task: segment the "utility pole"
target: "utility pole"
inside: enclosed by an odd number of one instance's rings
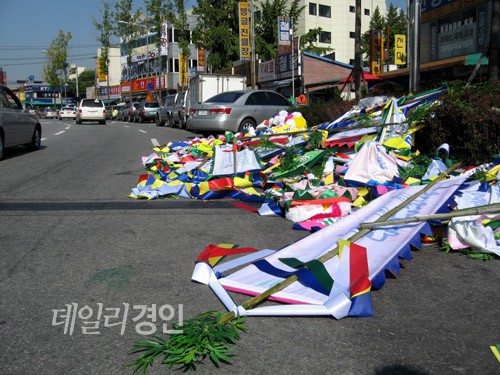
[[[295,68],[294,59],[294,42],[293,37],[294,39],[293,22],[293,18],[294,17],[290,18],[290,24],[291,54],[291,67],[292,87],[292,100],[294,104],[295,102],[295,77],[294,72]]]
[[[255,71],[255,65],[256,61],[255,54],[255,34],[254,27],[255,23],[254,18],[254,8],[253,3],[254,2],[250,1],[250,12],[251,32],[251,36],[250,41],[251,39],[251,85],[253,90],[254,90],[256,86]]]
[[[490,40],[489,45],[488,55],[489,59],[488,68],[488,75],[490,81],[498,81],[500,77],[500,71],[499,73],[500,65],[500,0],[493,0],[492,8]]]
[[[354,83],[356,99],[359,100],[361,96],[360,78],[361,72],[361,0],[356,0],[355,11],[355,36],[354,71]]]
[[[411,21],[410,38],[410,48],[409,52],[410,62],[410,84],[409,91],[414,94],[418,92],[420,84],[420,25],[421,5],[420,0],[414,0],[411,4],[411,10],[410,17]]]

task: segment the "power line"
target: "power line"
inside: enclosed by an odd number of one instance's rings
[[[6,63],[8,64],[0,63],[0,64],[2,67],[13,66],[21,66],[34,65],[38,65],[43,64],[47,62],[46,60],[42,60],[38,61],[39,60],[25,63]],[[95,58],[95,55],[91,56],[78,58],[73,58],[67,60],[71,61],[76,61],[87,60]]]
[[[4,58],[0,57],[0,61],[13,60],[31,59],[36,58],[40,58],[38,57],[22,57],[8,58]],[[95,53],[91,54],[86,54],[70,55],[68,56],[68,60],[78,57],[87,57],[91,58],[91,57],[95,56]]]
[[[49,46],[42,46],[38,45],[32,46],[23,46],[15,45],[17,46],[5,45],[0,45],[0,50],[34,50],[47,49],[51,47]],[[100,47],[100,44],[83,44],[81,45],[68,45],[67,49],[84,48],[95,48]]]

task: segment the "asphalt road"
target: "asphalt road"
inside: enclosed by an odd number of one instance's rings
[[[189,199],[138,201],[127,197],[143,172],[141,157],[149,155],[154,143],[183,140],[194,135],[184,130],[157,127],[153,124],[137,124],[109,121],[107,125],[86,124],[76,125],[71,121],[43,120],[43,150],[31,153],[21,149],[9,150],[0,167],[0,374],[131,374],[125,364],[134,358],[127,354],[134,340],[145,338],[136,331],[148,328],[138,323],[148,322],[147,316],[139,317],[143,310],[133,305],[162,308],[165,315],[171,310],[176,317],[181,309],[185,320],[205,311],[224,308],[208,287],[190,281],[196,256],[209,244],[230,243],[258,248],[278,249],[309,234],[292,230],[292,223],[282,218],[261,217],[256,214],[236,208],[227,200],[204,202]],[[375,316],[370,318],[347,318],[339,321],[332,318],[248,318],[249,331],[239,341],[233,365],[217,369],[209,363],[197,369],[200,374],[467,374],[500,374],[500,365],[488,346],[500,343],[500,276],[498,260],[484,262],[470,259],[460,254],[445,254],[432,246],[413,252],[412,262],[402,260],[403,268],[400,274],[388,279],[383,289],[372,293]],[[166,373],[166,366],[156,365],[151,374]],[[100,307],[102,311],[99,328],[93,325]],[[82,318],[90,313],[89,306],[94,314],[85,324]],[[244,302],[245,296],[234,295],[235,301]],[[125,305],[129,303],[129,315],[124,319]],[[112,319],[118,308],[121,319]],[[68,325],[63,319],[68,310]]]

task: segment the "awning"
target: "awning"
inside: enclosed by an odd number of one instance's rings
[[[475,54],[471,54],[466,56],[465,63],[465,65],[476,65],[480,59],[482,55],[482,53],[477,53]],[[487,56],[482,60],[481,65],[488,65],[489,61],[488,57]]]
[[[458,66],[464,66],[466,61],[466,56],[460,56],[447,59],[426,63],[420,65],[420,72],[426,72],[438,70]],[[410,72],[409,68],[400,69],[388,72],[384,72],[378,75],[379,78],[384,79],[389,79],[394,77],[407,76]]]

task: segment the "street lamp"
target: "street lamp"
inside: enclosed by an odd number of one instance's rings
[[[76,98],[78,98],[79,94],[78,76],[78,69],[77,65],[73,64],[71,64],[71,69],[75,69],[76,77]]]

